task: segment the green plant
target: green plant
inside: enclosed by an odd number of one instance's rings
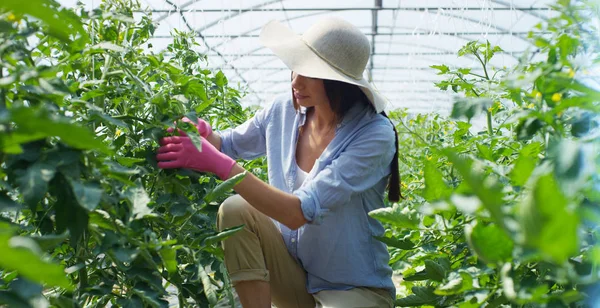
[[[450,120],[434,115],[420,115],[407,121],[405,112],[398,111],[392,115],[398,123],[403,166],[405,200],[390,207],[372,212],[371,216],[388,223],[389,228],[383,240],[390,246],[393,268],[403,274],[402,295],[395,303],[399,306],[448,306],[471,307],[509,305],[575,306],[596,301],[593,286],[598,283],[598,234],[600,199],[600,169],[598,115],[600,108],[600,92],[582,81],[586,70],[599,62],[598,30],[590,21],[600,17],[598,3],[559,1],[553,9],[561,14],[536,27],[547,34],[530,33],[530,38],[538,49],[524,55],[514,68],[495,69],[489,64],[494,54],[502,49],[488,43],[470,42],[458,52],[459,56],[469,56],[481,63],[481,69],[451,68],[445,65],[432,66],[448,78],[436,85],[443,90],[452,90],[463,95],[454,104]],[[485,131],[478,132],[471,127],[470,119],[485,115]],[[585,64],[581,63],[582,58],[591,59]]]
[[[0,3],[0,162],[0,303],[16,307],[44,307],[49,303],[58,307],[118,305],[130,307],[167,306],[168,287],[172,286],[180,305],[212,306],[225,295],[233,300],[222,262],[222,252],[218,242],[237,231],[240,227],[217,233],[214,227],[216,207],[240,176],[219,184],[214,177],[189,171],[164,171],[156,168],[155,155],[158,140],[183,114],[193,119],[200,115],[218,129],[240,124],[250,115],[239,104],[240,93],[229,86],[223,73],[206,70],[207,57],[192,50],[195,44],[191,34],[174,32],[174,40],[165,51],[157,53],[146,51],[145,47],[155,28],[148,14],[136,22],[131,11],[140,6],[132,1],[108,0],[92,13],[80,10],[77,14],[59,7],[53,0],[37,0],[26,6],[11,0]],[[197,134],[193,126],[177,125],[193,137]],[[248,167],[260,171],[261,161],[248,162]]]

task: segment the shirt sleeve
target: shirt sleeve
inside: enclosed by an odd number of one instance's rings
[[[269,120],[273,106],[277,102],[274,102],[267,107],[257,111],[253,117],[237,127],[224,130],[218,132],[221,138],[221,152],[234,159],[253,159],[259,157],[264,156],[266,152],[266,126]]]
[[[388,121],[387,125],[381,123],[368,127],[358,134],[343,152],[326,167],[317,174],[314,179],[309,182],[303,187],[293,192],[300,200],[303,213],[306,220],[313,224],[320,224],[323,218],[328,212],[336,207],[347,203],[354,194],[363,192],[373,187],[385,177],[390,174],[390,164],[395,152],[395,138],[392,125]]]

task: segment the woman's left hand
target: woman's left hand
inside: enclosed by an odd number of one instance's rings
[[[200,153],[188,136],[173,136],[162,138],[160,141],[161,146],[158,150],[157,159],[159,168],[163,169],[182,168],[190,169],[201,172],[208,172],[213,173],[223,180],[227,179],[236,161],[219,151],[209,142],[205,138],[201,136],[202,144],[202,150]]]

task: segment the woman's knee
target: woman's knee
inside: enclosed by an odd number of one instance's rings
[[[225,200],[221,205],[218,211],[217,217],[218,225],[219,229],[222,230],[231,227],[240,225],[246,223],[251,216],[252,206],[239,195],[233,195]]]

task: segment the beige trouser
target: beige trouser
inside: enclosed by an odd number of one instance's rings
[[[393,301],[388,292],[382,289],[364,288],[357,288],[346,291],[327,290],[311,295],[306,291],[306,273],[288,252],[279,231],[271,219],[255,209],[240,196],[236,195],[227,199],[221,206],[218,213],[217,225],[219,230],[242,225],[246,225],[243,229],[222,242],[225,255],[225,264],[234,287],[238,282],[256,280],[270,282],[272,301],[278,308],[301,308],[326,307],[337,308],[368,307],[393,307]]]

